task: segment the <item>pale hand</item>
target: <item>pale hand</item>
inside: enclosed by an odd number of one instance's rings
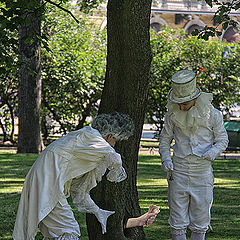
[[[147,226],[153,223],[157,215],[160,211],[159,207],[158,207],[155,205],[151,205],[149,208],[148,212],[139,217],[139,226]]]

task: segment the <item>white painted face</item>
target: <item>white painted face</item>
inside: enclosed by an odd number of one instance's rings
[[[187,102],[181,103],[178,104],[180,109],[180,110],[184,111],[188,111],[192,106],[194,106],[197,100],[198,99],[195,99]]]

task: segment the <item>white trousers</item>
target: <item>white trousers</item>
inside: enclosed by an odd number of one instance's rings
[[[64,203],[57,203],[57,204],[51,212],[41,221],[39,225],[41,233],[43,234],[45,240],[49,239],[58,240],[77,240],[80,235],[80,231],[79,226],[77,222],[74,217],[72,210],[69,204],[68,204],[66,200]]]
[[[188,226],[191,231],[203,233],[207,231],[208,227],[210,224],[210,210],[212,205],[213,197],[213,188],[214,180],[212,170],[211,163],[203,159],[196,156],[189,156],[185,159],[179,158],[173,158],[174,169],[172,173],[173,180],[168,179],[168,202],[170,210],[170,214],[169,223],[173,233],[182,234]]]

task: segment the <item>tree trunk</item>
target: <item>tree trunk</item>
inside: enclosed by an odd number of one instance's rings
[[[40,118],[41,87],[41,54],[40,56],[41,48],[40,44],[41,26],[41,20],[40,16],[41,12],[40,10],[38,15],[37,12],[26,13],[25,18],[26,21],[20,26],[19,33],[19,60],[22,65],[19,74],[19,85],[18,89],[19,109],[19,125],[18,148],[18,153],[39,153],[41,150]],[[41,0],[35,0],[30,3],[36,8],[41,4]],[[25,2],[28,4],[28,1]]]
[[[11,121],[11,128],[10,139],[9,139],[11,143],[15,143],[14,136],[15,128],[15,124],[14,120],[15,116],[14,114],[13,105],[11,105],[8,101],[7,105],[9,110]]]
[[[121,183],[110,183],[104,178],[91,193],[94,200],[102,209],[113,210],[117,213],[109,217],[106,234],[102,235],[100,225],[92,214],[87,214],[87,221],[89,240],[115,240],[134,239],[139,240],[146,239],[142,227],[133,228],[125,230],[123,228],[123,219],[140,215],[140,211],[136,183],[138,152],[143,123],[146,104],[150,69],[151,59],[151,55],[149,29],[151,6],[151,0],[109,0],[108,4],[107,15],[108,23],[107,27],[108,35],[108,48],[106,78],[100,106],[99,113],[104,113],[117,111],[129,114],[135,122],[135,134],[128,141],[124,141],[117,144],[116,150],[122,155],[123,163],[128,175],[128,179]]]

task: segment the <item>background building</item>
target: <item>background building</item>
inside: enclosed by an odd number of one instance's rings
[[[214,15],[217,10],[217,5],[213,5],[213,7],[208,6],[204,0],[201,1],[197,0],[154,0],[152,6],[151,18],[150,23],[152,28],[157,32],[165,26],[169,26],[173,28],[178,28],[183,29],[187,34],[191,34],[195,29],[202,30],[206,24],[209,27],[213,26],[217,26],[214,20]],[[238,27],[234,28],[231,26],[224,31],[220,25],[219,28],[222,32],[221,40],[224,40],[228,42],[236,41],[239,35],[238,33],[239,31]],[[106,18],[106,4],[101,6],[98,10],[94,11],[92,18],[96,21],[101,21],[100,25],[102,29],[106,27],[107,23]],[[240,10],[230,12],[230,17],[237,22],[239,22],[239,28],[240,26]]]
[[[188,34],[190,34],[196,29],[200,30],[204,28],[205,25],[210,26],[216,26],[214,19],[214,15],[217,10],[217,6],[213,4],[213,8],[208,6],[205,1],[191,0],[159,0],[154,2],[152,7],[151,26],[158,32],[164,25],[169,26],[173,28],[182,28]],[[224,39],[229,42],[235,41],[238,35],[238,28],[230,27],[224,31],[221,37],[222,41]],[[233,20],[239,22],[240,18],[240,11],[233,11],[230,15]],[[220,25],[220,30],[222,30]]]

